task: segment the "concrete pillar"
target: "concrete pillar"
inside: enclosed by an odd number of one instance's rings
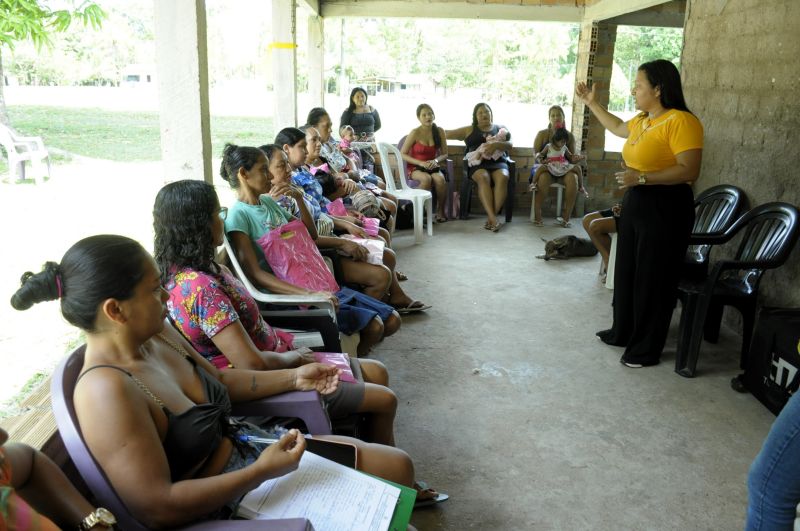
[[[272,25],[274,41],[270,44],[272,60],[272,73],[274,96],[274,123],[276,131],[283,128],[297,125],[296,38],[296,0],[272,1]]]
[[[308,84],[310,99],[310,107],[324,107],[324,96],[326,91],[324,69],[324,21],[323,17],[317,16],[309,16],[308,21]]]
[[[154,0],[154,13],[162,156],[165,179],[169,181],[184,179],[203,179],[207,182],[212,183],[210,121],[209,112],[206,23],[205,0]]]
[[[573,98],[572,131],[576,138],[576,149],[584,152],[587,157],[588,174],[585,180],[590,194],[590,206],[606,208],[617,197],[621,195],[615,184],[613,173],[619,170],[620,155],[616,153],[607,153],[604,148],[605,140],[605,129],[578,98]],[[576,79],[596,86],[596,99],[602,106],[607,107],[610,95],[610,84],[616,35],[616,25],[600,22],[585,21],[582,25],[579,40],[576,73]]]

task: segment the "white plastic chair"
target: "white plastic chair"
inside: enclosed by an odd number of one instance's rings
[[[405,163],[399,150],[393,144],[383,143],[377,143],[377,146],[388,191],[399,199],[409,200],[413,203],[415,243],[421,243],[423,239],[423,209],[427,207],[427,228],[428,236],[433,236],[432,192],[425,190],[411,188],[408,184]],[[395,157],[395,170],[392,170],[391,160],[389,156],[390,152]],[[400,184],[400,188],[396,188],[395,171]]]
[[[264,310],[260,312],[267,320],[275,322],[277,318],[291,320],[296,315],[315,317],[323,314],[330,319],[335,326],[337,322],[336,311],[332,302],[328,299],[318,295],[285,295],[266,293],[256,288],[245,274],[226,235],[223,235],[223,242],[225,249],[235,273],[252,297],[257,301],[277,306],[299,306],[304,305],[316,307],[318,309],[298,310]],[[295,347],[305,346],[312,347],[321,346],[324,342],[317,339],[321,334],[309,334],[281,327],[295,335]],[[356,349],[361,335],[357,332],[348,336],[337,332],[340,343],[339,351],[348,353],[355,357]]]
[[[336,323],[336,313],[332,302],[328,299],[320,295],[285,295],[266,293],[256,288],[245,274],[226,235],[224,235],[223,240],[224,246],[236,274],[252,297],[257,301],[278,306],[287,306],[312,305],[318,308],[326,310]]]
[[[557,188],[557,216],[562,216],[562,208],[563,192],[565,188],[565,185],[559,183],[551,183],[550,188]],[[535,189],[532,193],[532,197],[530,217],[531,222],[535,221],[535,197],[536,193]]]
[[[617,247],[617,232],[609,234],[611,241],[611,245],[609,253],[608,265],[606,269],[606,278],[605,287],[609,289],[614,289],[615,260]],[[602,267],[602,260],[601,262],[601,269]]]
[[[0,123],[0,144],[3,148],[7,156],[9,168],[9,174],[11,182],[25,178],[25,162],[30,161],[34,175],[35,182],[40,185],[45,176],[50,177],[50,167],[49,154],[43,143],[41,137],[25,137],[15,135],[12,130]]]

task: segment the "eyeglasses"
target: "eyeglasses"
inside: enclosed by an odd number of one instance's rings
[[[221,220],[222,219],[224,221],[226,220],[228,209],[227,207],[220,207],[218,214]]]

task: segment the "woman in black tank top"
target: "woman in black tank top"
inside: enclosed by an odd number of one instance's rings
[[[226,370],[223,374],[201,356],[171,326],[165,326],[167,292],[160,285],[160,273],[152,257],[136,241],[120,236],[104,235],[83,239],[69,249],[59,264],[48,262],[40,274],[25,273],[21,287],[12,298],[12,306],[23,311],[37,302],[60,299],[63,317],[86,332],[87,344],[82,378],[76,385],[74,404],[82,434],[91,452],[132,514],[147,528],[174,527],[207,517],[245,494],[265,480],[283,475],[296,468],[305,449],[305,438],[294,429],[247,461],[239,456],[248,449],[233,441],[239,427],[230,425],[230,401],[247,401],[293,390],[315,390],[326,395],[338,386],[338,369],[315,363],[292,369],[270,371]],[[358,448],[359,463],[368,463],[363,470],[410,487],[413,483],[413,464],[405,451],[345,438]]]
[[[467,146],[466,153],[473,152],[480,148],[487,153],[492,153],[496,151],[504,152],[506,156],[498,159],[486,158],[478,165],[469,168],[468,175],[477,185],[479,198],[483,207],[487,214],[487,221],[483,228],[497,232],[503,224],[497,219],[497,214],[506,202],[508,178],[510,178],[508,164],[504,161],[512,147],[511,136],[509,132],[504,140],[492,140],[488,137],[496,138],[503,127],[493,123],[493,116],[491,108],[485,103],[479,103],[474,107],[472,117],[472,124],[461,128],[446,131],[447,138],[463,140]],[[466,157],[462,164],[467,164]]]

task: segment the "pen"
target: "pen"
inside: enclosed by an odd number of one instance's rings
[[[276,443],[280,439],[270,438],[266,438],[249,435],[242,434],[235,437],[241,442],[251,442],[267,444],[272,444]]]
[[[268,444],[272,444],[276,443],[280,439],[272,438],[266,438],[249,435],[244,434],[236,435],[236,439],[241,442],[250,442]],[[304,438],[311,438],[311,435],[305,435]]]

